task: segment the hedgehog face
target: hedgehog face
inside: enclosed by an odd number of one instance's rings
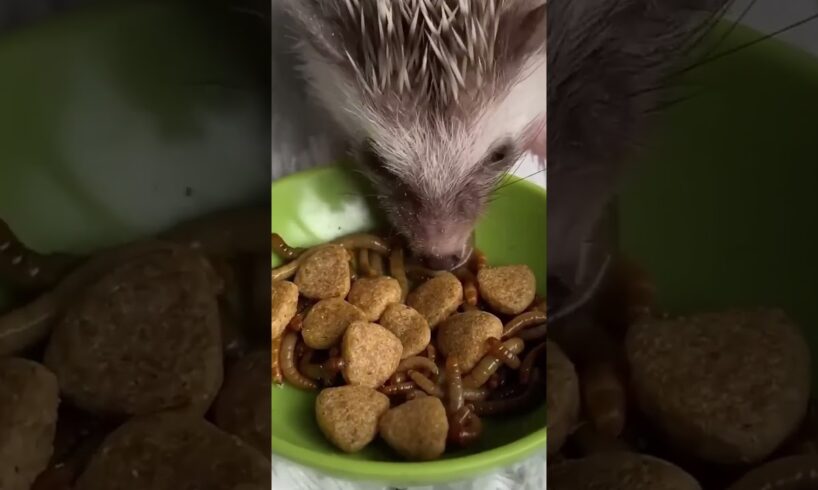
[[[543,140],[546,108],[545,2],[541,0],[462,0],[456,1],[404,0],[389,2],[374,0],[292,1],[291,9],[301,28],[303,70],[312,90],[347,135],[360,169],[372,180],[384,213],[416,254],[426,259],[430,266],[447,269],[459,265],[469,256],[471,231],[499,178],[533,142]]]

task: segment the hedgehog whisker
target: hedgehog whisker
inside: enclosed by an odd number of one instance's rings
[[[498,191],[507,187],[518,183],[522,181],[527,180],[546,171],[547,169],[543,168],[526,176],[519,178],[507,183],[500,186],[496,189]]]
[[[795,28],[799,27],[812,21],[818,19],[818,12],[775,31],[739,45],[722,52],[703,59],[675,72],[670,76],[677,76],[696,69],[700,67],[744,50],[756,45],[774,38]]]
[[[757,0],[751,0],[731,25],[727,31],[722,35],[718,41],[705,52],[701,56],[702,59],[709,57],[724,44],[737,27],[757,3]],[[726,5],[731,5],[735,2],[733,1],[727,2]]]

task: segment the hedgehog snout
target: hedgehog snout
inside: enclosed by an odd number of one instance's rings
[[[454,223],[422,223],[417,230],[408,232],[409,243],[413,253],[418,258],[428,267],[434,270],[452,270],[464,264],[469,258],[473,250],[472,237],[472,226],[462,222]]]

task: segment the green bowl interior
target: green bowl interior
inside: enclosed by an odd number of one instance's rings
[[[42,251],[61,250],[84,251],[143,235],[214,207],[237,205],[242,199],[266,197],[267,186],[256,182],[269,174],[269,147],[264,138],[269,132],[269,114],[264,110],[267,86],[253,44],[257,42],[243,23],[246,16],[228,17],[205,1],[195,5],[185,0],[153,1],[137,0],[90,8],[0,37],[0,108],[0,213],[29,245]],[[229,189],[241,188],[252,177],[256,180],[254,196],[225,196]]]
[[[479,443],[467,450],[450,453],[441,461],[425,463],[402,463],[381,443],[375,443],[359,454],[348,455],[335,450],[319,432],[314,419],[314,395],[288,387],[272,389],[272,442],[274,454],[332,475],[357,480],[379,481],[395,485],[422,485],[468,478],[517,461],[538,450],[544,450],[546,441],[544,403],[538,410],[519,416],[487,420],[484,434]],[[379,223],[365,197],[367,193],[358,180],[340,167],[334,166],[301,173],[275,182],[272,186],[272,230],[279,233],[292,245],[307,246],[322,243],[346,234],[375,229]],[[485,251],[493,264],[526,263],[534,269],[543,294],[545,283],[546,203],[544,190],[525,181],[506,187],[492,204],[476,231],[477,246]]]
[[[246,14],[225,17],[223,5],[182,0],[108,2],[0,36],[0,214],[27,245],[41,252],[66,251],[82,253],[145,236],[211,210],[267,200],[269,161],[268,75],[257,61],[267,56],[246,23],[257,21]],[[0,287],[0,310],[10,302]]]
[[[681,313],[730,307],[764,305],[782,307],[801,323],[814,351],[818,344],[818,304],[814,296],[818,286],[818,233],[818,199],[816,195],[818,172],[818,59],[770,40],[689,73],[685,81],[702,87],[702,94],[669,110],[656,144],[641,163],[620,204],[622,244],[625,251],[642,262],[656,277],[660,303],[671,312]],[[740,28],[731,35],[723,50],[759,35]]]

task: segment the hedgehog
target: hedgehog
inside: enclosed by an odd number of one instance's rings
[[[604,247],[601,224],[623,178],[650,139],[655,116],[685,98],[677,93],[679,71],[702,61],[718,46],[702,40],[731,5],[733,0],[551,0],[548,9],[548,132],[547,136],[548,160],[547,260],[549,277],[572,288],[583,287],[575,282],[583,260],[584,244],[595,243]]]
[[[452,269],[462,264],[471,254],[473,228],[499,178],[527,151],[544,156],[545,139],[547,67],[546,58],[546,0],[285,0],[285,6],[294,19],[301,67],[311,93],[343,131],[358,167],[372,182],[381,210],[415,255],[434,269]]]

